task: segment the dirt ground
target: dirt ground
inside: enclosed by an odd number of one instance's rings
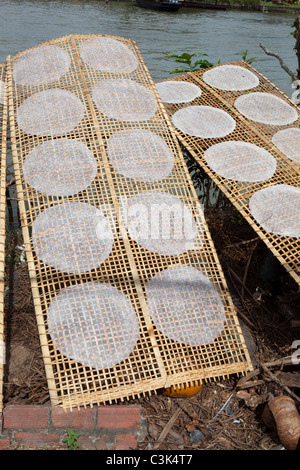
[[[138,447],[143,450],[149,449],[174,450],[178,449],[235,450],[267,450],[281,444],[275,431],[266,427],[262,418],[262,411],[271,397],[284,394],[293,396],[297,407],[300,403],[299,367],[291,359],[293,342],[300,339],[300,319],[298,287],[289,275],[281,269],[252,229],[237,213],[233,207],[228,207],[222,211],[213,209],[206,210],[206,217],[232,297],[236,306],[255,371],[244,377],[235,377],[217,382],[205,383],[198,394],[187,398],[172,398],[159,391],[151,396],[129,402],[140,403],[148,426],[148,435]],[[23,260],[22,238],[18,230],[9,230],[7,238],[6,281],[5,299],[6,307],[6,338],[7,348],[4,394],[4,404],[50,404],[26,264]],[[271,263],[273,277],[266,276],[264,266]]]

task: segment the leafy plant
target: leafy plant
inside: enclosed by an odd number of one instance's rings
[[[184,64],[186,68],[180,67],[170,71],[170,74],[174,73],[178,73],[193,72],[201,69],[205,69],[213,66],[214,64],[205,59],[201,59],[197,60],[194,59],[195,56],[207,56],[207,54],[199,52],[191,54],[186,52],[180,55],[169,53],[163,53],[167,56],[175,60],[175,62]]]
[[[251,64],[255,59],[255,57],[249,58],[249,59],[247,58],[248,52],[248,50],[244,51],[241,51],[240,54],[242,55],[242,59],[243,61],[248,63]]]
[[[63,438],[62,442],[66,442],[69,450],[74,450],[79,447],[79,442],[78,444],[77,440],[80,435],[79,433],[75,432],[70,429],[68,429],[67,434],[67,436]]]
[[[207,57],[206,53],[199,52],[190,54],[190,53],[185,52],[181,54],[165,53],[163,54],[175,60],[175,62],[184,64],[185,67],[179,67],[172,70],[169,74],[178,73],[182,73],[198,71],[198,70],[205,69],[212,67],[215,65],[206,59],[195,60],[196,56],[203,56]],[[247,58],[248,50],[239,52],[242,56],[242,60],[250,64],[255,60],[255,57]],[[220,59],[217,64],[220,64]]]

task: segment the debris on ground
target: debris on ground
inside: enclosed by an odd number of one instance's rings
[[[274,261],[270,252],[247,223],[236,219],[236,211],[227,207],[224,211],[212,209],[206,210],[206,218],[232,298],[235,304],[254,367],[246,376],[228,378],[203,384],[195,395],[182,397],[169,395],[159,390],[152,395],[127,402],[139,402],[148,425],[147,437],[138,445],[141,450],[153,449],[168,450],[196,449],[217,450],[260,450],[281,449],[286,442],[282,442],[282,433],[265,417],[275,397],[288,397],[294,404],[294,414],[300,411],[300,333],[299,288],[288,274],[278,269],[273,277],[266,275],[266,266]],[[50,401],[41,353],[27,267],[23,255],[21,231],[15,230],[7,233],[6,285],[5,296],[6,311],[5,320],[7,352],[4,385],[4,404],[46,404]],[[297,425],[294,432],[297,441]]]

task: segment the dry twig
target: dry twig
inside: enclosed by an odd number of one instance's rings
[[[260,364],[260,365],[264,372],[268,374],[273,381],[281,387],[293,398],[299,403],[300,403],[300,397],[298,396],[290,390],[290,388],[285,385],[270,371],[266,365],[262,364]]]
[[[277,58],[280,63],[282,69],[287,72],[294,81],[297,80],[297,76],[290,70],[284,62],[282,58],[280,57],[278,53],[273,52],[267,49],[264,45],[260,43],[259,45],[263,50],[266,54],[274,57]]]

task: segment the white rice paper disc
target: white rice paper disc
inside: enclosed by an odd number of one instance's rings
[[[100,112],[106,116],[114,119],[133,122],[144,121],[151,119],[155,114],[157,110],[157,104],[154,95],[142,85],[130,79],[113,79],[109,80],[104,80],[94,85],[92,92],[92,96],[95,103]]]
[[[17,111],[17,122],[21,129],[26,133],[42,136],[60,135],[70,131],[77,126],[84,117],[85,109],[83,104],[78,97],[69,91],[58,89],[50,89],[33,94],[20,105]]]
[[[180,81],[167,81],[161,82],[156,84],[156,87],[159,93],[161,100],[166,103],[181,103],[190,102],[201,95],[201,89],[194,84],[188,82]]]
[[[219,292],[212,282],[203,274],[198,270],[190,266],[176,266],[170,267],[156,275],[146,283],[146,297],[150,315],[154,323],[162,334],[175,341],[191,346],[198,346],[213,342],[221,333],[224,327],[225,317],[225,309]]]
[[[163,139],[158,135],[150,131],[139,129],[129,129],[120,131],[112,135],[108,141],[107,148],[108,157],[114,169],[123,175],[132,179],[145,182],[152,182],[159,181],[167,177],[172,171],[174,164],[174,157],[172,152]]]
[[[192,212],[180,199],[168,193],[157,191],[144,191],[125,201],[122,208],[122,216],[130,237],[147,250],[155,252],[164,255],[175,256],[194,248],[196,242],[199,243],[199,235]]]
[[[97,173],[97,162],[89,148],[82,142],[76,140],[62,139],[48,141],[33,149],[27,156],[23,166],[23,172],[26,183],[40,192],[46,194],[54,196],[67,196],[75,194],[82,190],[86,189],[94,179]]]
[[[280,98],[272,94],[264,92],[255,92],[247,94],[241,96],[236,99],[234,104],[236,108],[242,115],[251,120],[257,122],[270,125],[285,125],[290,124],[298,119],[298,112],[290,105]]]
[[[5,98],[5,82],[0,80],[0,104],[4,104]]]
[[[139,324],[137,316],[128,298],[114,287],[103,283],[88,283],[80,285],[71,286],[62,290],[51,302],[48,311],[48,323],[49,333],[55,346],[63,355],[88,367],[101,369],[114,366],[127,358],[133,350],[139,338]]]
[[[202,77],[205,82],[211,86],[221,90],[230,91],[241,91],[253,88],[259,85],[259,79],[255,74],[241,66],[232,65],[228,64],[215,67],[205,72]]]
[[[172,117],[172,121],[175,127],[179,129],[182,132],[191,136],[203,138],[221,138],[231,133],[235,128],[236,124],[233,118],[226,112],[220,109],[208,106],[188,106],[190,107],[183,108],[174,113]]]
[[[300,128],[288,128],[290,129],[285,129],[278,132],[272,137],[272,141],[277,148],[286,156],[295,162],[300,163]]]
[[[15,60],[13,67],[13,78],[16,83],[20,85],[27,86],[31,85],[35,86],[52,83],[58,80],[69,71],[71,63],[71,58],[67,51],[56,45],[46,45],[27,52]]]
[[[69,273],[82,273],[96,268],[104,262],[110,254],[114,239],[113,231],[108,220],[104,215],[101,210],[85,203],[75,202],[67,202],[49,208],[40,213],[34,221],[32,228],[32,237],[33,247],[37,255],[44,263],[57,270]]]
[[[253,216],[262,227],[268,232],[283,236],[294,237],[300,238],[300,188],[295,187],[283,184],[279,184],[274,186],[270,186],[257,191],[250,199],[249,204],[250,210]]]
[[[84,62],[91,67],[97,70],[114,73],[129,73],[134,71],[138,66],[138,60],[132,51],[124,44],[120,41],[113,38],[103,37],[96,37],[87,40],[80,45],[80,55]]]
[[[208,164],[211,169],[221,176],[227,179],[248,182],[253,182],[266,180],[272,177],[276,169],[276,160],[269,152],[253,144],[241,141],[227,141],[212,146],[205,151],[204,155]]]

